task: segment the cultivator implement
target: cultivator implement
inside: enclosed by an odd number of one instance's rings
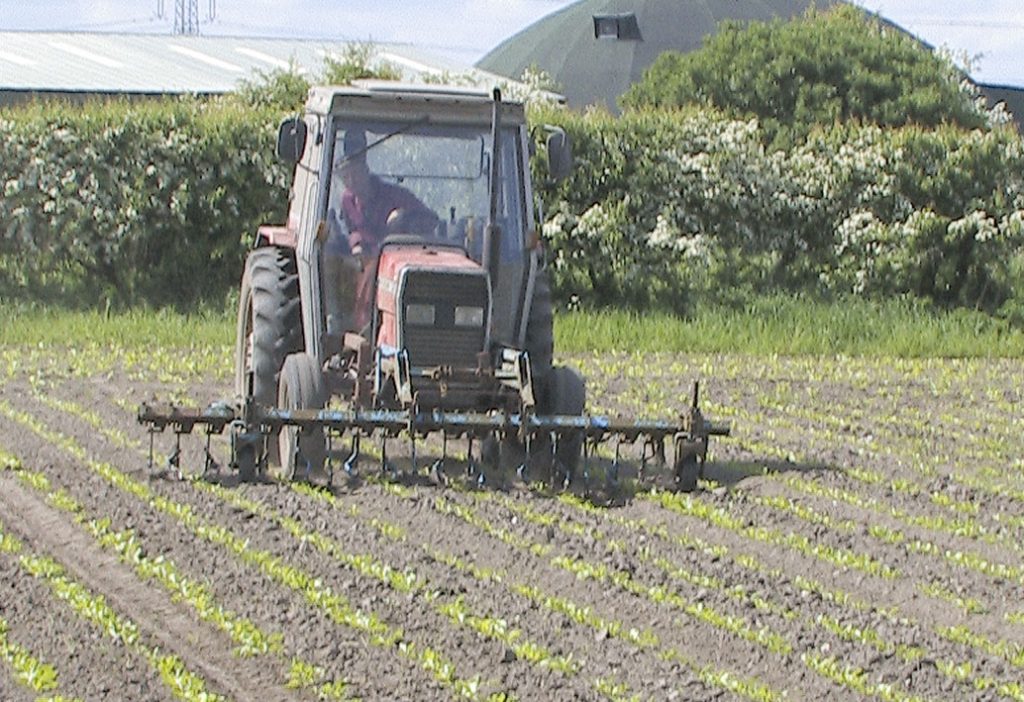
[[[651,461],[666,465],[666,446],[672,446],[673,479],[680,490],[692,490],[703,471],[710,436],[728,436],[730,427],[706,420],[698,409],[696,384],[692,404],[674,421],[645,420],[631,421],[592,415],[542,415],[523,413],[428,410],[350,409],[294,410],[260,406],[253,402],[215,403],[203,409],[164,404],[143,404],[138,411],[138,421],[150,428],[150,467],[153,463],[153,436],[168,429],[175,433],[175,446],[168,463],[178,469],[181,436],[200,428],[207,434],[206,471],[219,469],[210,451],[209,437],[230,432],[231,465],[243,479],[251,479],[266,469],[268,439],[285,427],[295,427],[300,436],[323,431],[328,445],[326,467],[330,481],[337,465],[349,476],[355,476],[363,459],[363,444],[376,442],[379,448],[374,457],[384,474],[398,475],[388,456],[389,441],[407,441],[413,474],[417,472],[417,441],[440,433],[442,454],[429,465],[431,476],[446,483],[449,440],[467,440],[467,472],[482,484],[487,480],[484,463],[503,464],[502,452],[517,446],[518,476],[525,481],[533,480],[535,468],[548,474],[553,484],[567,487],[581,482],[586,490],[591,482],[591,463],[600,445],[614,446],[614,456],[603,477],[610,487],[618,482],[623,446],[640,446],[640,477]],[[576,441],[582,448],[582,459],[576,471],[558,462],[559,445]],[[311,465],[301,454],[302,441],[296,441],[296,466]],[[481,450],[474,453],[474,444],[481,444]]]

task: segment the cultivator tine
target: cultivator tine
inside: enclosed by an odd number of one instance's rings
[[[212,473],[219,474],[220,464],[215,460],[211,450],[211,440],[214,432],[208,430],[206,433],[205,456],[205,462],[203,476],[204,479]]]
[[[501,467],[503,463],[503,440],[495,435],[496,451],[496,456],[491,467],[495,475],[499,475]],[[477,478],[477,487],[483,487],[488,481],[484,463],[489,463],[482,455]],[[501,481],[497,478],[495,478],[496,487],[500,487]]]
[[[607,472],[606,477],[607,488],[610,490],[615,489],[618,485],[621,442],[621,438],[616,441],[614,458],[612,463]]]
[[[568,486],[569,482],[568,472],[558,457],[558,452],[560,440],[560,433],[554,431],[550,433],[551,468],[550,485],[554,488],[561,477],[561,486],[563,489]]]
[[[416,446],[415,431],[412,426],[411,422],[408,430],[410,447],[411,471],[413,475],[417,475],[418,471]]]
[[[475,435],[471,434],[468,436],[467,457],[467,466],[466,471],[467,477],[472,478],[479,470],[479,465],[473,455],[473,451],[475,440]]]
[[[180,465],[181,449],[181,432],[175,432],[175,446],[174,450],[167,460],[167,471],[176,471],[179,479],[183,478]]]
[[[380,445],[381,461],[380,468],[382,477],[389,478],[393,480],[397,480],[398,476],[397,468],[388,460],[387,453],[387,445],[388,437],[386,432],[382,432]]]
[[[333,431],[325,431],[326,448],[327,450],[324,465],[327,476],[327,488],[333,487],[334,465],[335,461],[334,457],[333,446],[335,437]]]
[[[296,467],[296,471],[300,471],[300,465],[305,467],[301,469],[303,474],[303,478],[306,482],[310,482],[312,469],[311,463],[306,459],[301,449],[301,436],[302,430],[300,429],[296,438],[294,452],[294,464]],[[293,480],[299,476],[293,475]]]
[[[583,479],[583,484],[584,494],[589,493],[589,482],[590,472],[589,468],[590,452],[588,448],[588,442],[585,436],[582,443],[582,457]]]
[[[149,436],[149,449],[148,472],[152,474],[154,463],[154,436],[156,432],[156,428],[151,425],[148,432]]]
[[[520,480],[525,483],[529,483],[530,459],[532,451],[532,432],[526,432],[524,440],[525,452],[524,461],[517,467],[517,475]]]
[[[645,438],[641,450],[641,462],[637,477],[642,481],[645,476],[648,462],[655,457],[656,453],[654,442],[650,439]],[[647,452],[650,448],[650,453]]]
[[[348,477],[351,478],[355,476],[357,472],[360,453],[360,449],[361,435],[357,430],[352,437],[352,447],[350,455],[343,463],[343,468]]]
[[[495,466],[495,472],[496,478],[495,480],[497,489],[504,489],[504,483],[503,469],[504,463],[504,446],[505,442],[503,437],[497,440],[497,458]]]
[[[446,431],[442,431],[442,456],[433,463],[431,469],[431,475],[435,482],[445,487],[448,483],[448,478],[445,471],[445,463],[447,456],[447,449],[448,435]]]

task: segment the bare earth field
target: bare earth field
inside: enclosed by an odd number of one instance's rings
[[[388,447],[402,474],[384,477],[368,452],[355,479],[337,473],[332,488],[279,483],[239,484],[227,469],[203,478],[203,436],[185,438],[180,471],[164,469],[174,436],[156,435],[156,468],[148,467],[149,436],[134,420],[138,403],[153,398],[202,404],[230,393],[230,350],[143,354],[108,348],[67,351],[7,347],[0,355],[0,699],[163,700],[351,700],[517,699],[522,700],[1024,700],[1024,363],[1017,361],[928,361],[710,356],[574,357],[587,378],[591,412],[667,418],[688,402],[691,381],[701,378],[705,414],[733,424],[733,437],[714,442],[705,481],[692,496],[659,491],[656,466],[636,483],[639,447],[623,447],[623,485],[610,491],[603,480],[615,449],[605,444],[589,466],[589,488],[555,495],[510,478],[478,486],[464,475],[465,443],[457,442],[447,466],[453,483],[444,489],[413,473],[405,440]],[[418,466],[438,457],[438,444],[419,445]],[[211,453],[224,462],[227,440],[215,436]]]

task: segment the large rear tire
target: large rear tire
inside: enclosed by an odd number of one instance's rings
[[[580,416],[584,414],[586,398],[585,382],[581,374],[573,368],[562,366],[555,366],[551,371],[549,384],[547,389],[550,414],[572,416]],[[571,480],[575,475],[580,462],[584,437],[583,433],[578,432],[561,436],[555,454],[558,463]]]
[[[323,374],[314,357],[303,352],[289,355],[285,360],[280,376],[277,405],[280,409],[294,410],[323,409],[329,399]],[[326,442],[323,427],[301,431],[295,426],[286,426],[281,429],[278,439],[281,467],[281,477],[286,480],[307,479],[322,473],[326,457]]]
[[[286,356],[303,348],[303,339],[298,277],[293,251],[276,247],[265,247],[252,250],[247,258],[241,285],[236,333],[235,378],[235,394],[242,398],[250,397],[259,404],[273,406],[277,399],[280,373]],[[275,465],[279,463],[276,437],[272,436],[268,446],[268,460]]]
[[[536,388],[542,391],[548,382],[548,377],[552,369],[554,345],[553,340],[553,309],[549,277],[546,269],[538,269],[535,277],[534,291],[526,327],[524,345],[530,359],[532,377]],[[538,397],[538,404],[542,403],[542,399]]]

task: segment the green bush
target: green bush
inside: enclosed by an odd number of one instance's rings
[[[598,112],[582,115],[547,106],[528,112],[538,142],[546,124],[562,125],[573,139],[578,167],[565,183],[547,182],[541,149],[534,161],[535,191],[544,202],[544,227],[556,301],[590,307],[662,308],[683,315],[695,301],[742,302],[752,293],[799,290],[824,297],[854,294],[870,299],[909,294],[946,306],[977,307],[1019,320],[1024,290],[1024,142],[1010,127],[968,131],[953,127],[888,129],[848,124],[816,129],[798,145],[786,150],[768,150],[757,120],[734,120],[715,110],[639,111],[617,118]],[[146,103],[32,106],[0,112],[0,188],[0,295],[20,295],[75,303],[190,307],[203,300],[218,304],[236,289],[247,245],[259,224],[284,222],[289,173],[274,157],[273,141],[283,108],[271,101],[183,99]]]
[[[626,107],[670,107],[694,104],[716,107],[737,118],[757,117],[763,126],[767,142],[795,143],[816,125],[855,122],[887,126],[955,124],[969,129],[986,126],[986,116],[960,71],[949,60],[924,46],[915,38],[852,6],[841,5],[822,11],[811,10],[802,17],[788,21],[777,19],[767,22],[724,21],[701,49],[684,54],[670,51],[661,55],[620,100]]]
[[[191,306],[202,300],[222,300],[226,290],[236,287],[246,246],[260,222],[284,220],[287,171],[276,162],[273,149],[278,114],[189,99],[158,102],[91,104],[72,109],[64,105],[38,105],[0,114],[0,127],[6,135],[0,147],[2,247],[0,251],[0,275],[8,288],[65,301]]]
[[[575,296],[598,305],[651,304],[678,310],[680,298],[744,299],[751,292],[786,290],[828,295],[852,293],[872,298],[909,293],[942,305],[996,310],[1020,292],[1021,282],[1011,269],[1024,244],[1024,142],[1010,127],[968,131],[953,127],[884,129],[874,126],[836,125],[814,131],[804,142],[783,152],[766,150],[756,120],[731,120],[714,110],[636,111],[617,119],[601,113],[582,115],[548,109],[532,111],[534,121],[562,125],[572,137],[577,154],[577,171],[566,183],[543,190],[548,215],[544,231],[553,245],[553,286],[563,300]],[[621,274],[624,261],[634,262],[629,276]]]

